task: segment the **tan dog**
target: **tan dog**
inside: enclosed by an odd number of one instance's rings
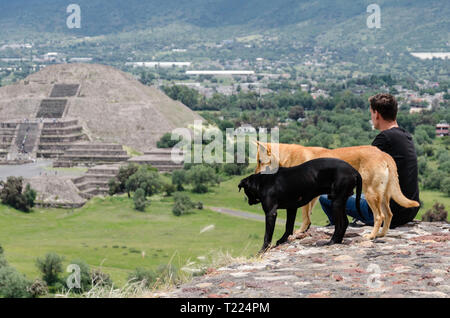
[[[327,157],[340,159],[347,162],[360,173],[363,181],[363,190],[366,200],[374,215],[374,227],[372,233],[364,237],[371,239],[385,236],[388,231],[393,216],[389,204],[391,198],[400,205],[407,208],[420,206],[418,202],[406,198],[401,191],[399,183],[396,163],[390,155],[373,146],[361,146],[341,148],[331,150],[319,147],[305,147],[300,145],[288,144],[274,144],[257,142],[258,149],[257,154],[257,166],[255,173],[263,171],[268,167],[274,168],[281,167],[291,167],[296,166],[313,159]],[[299,232],[306,232],[311,224],[310,215],[312,209],[318,198],[314,198],[308,205],[302,207],[302,224]],[[381,233],[379,233],[380,228],[383,221],[384,223]]]

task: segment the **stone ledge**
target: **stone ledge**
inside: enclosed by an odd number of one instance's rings
[[[348,228],[343,244],[330,246],[322,246],[329,240],[334,228],[312,227],[309,232],[281,246],[272,249],[261,257],[244,263],[238,263],[216,269],[210,269],[207,275],[195,278],[190,283],[180,286],[173,291],[152,294],[148,297],[189,298],[207,297],[258,298],[306,298],[329,297],[335,298],[360,297],[441,297],[446,298],[450,297],[450,223],[430,223],[414,221],[405,226],[390,230],[387,237],[368,242],[361,236],[371,231],[373,227]]]

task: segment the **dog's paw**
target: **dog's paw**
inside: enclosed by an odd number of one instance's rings
[[[258,252],[256,256],[261,256],[268,251],[273,248],[272,245],[268,245],[270,246],[263,246],[259,252]]]
[[[374,238],[376,237],[371,234],[366,234],[362,236],[364,237],[364,238],[368,240],[371,240],[376,239]]]

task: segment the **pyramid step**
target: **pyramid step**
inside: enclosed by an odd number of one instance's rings
[[[64,154],[61,158],[62,160],[81,161],[85,162],[86,161],[91,161],[112,162],[118,162],[125,161],[129,159],[129,157],[125,155],[112,156],[94,155],[70,155]]]
[[[43,127],[45,129],[65,128],[68,127],[73,126],[77,126],[79,122],[78,121],[77,119],[69,120],[62,120],[58,119],[60,120],[48,121],[44,122]]]
[[[42,135],[45,136],[67,135],[79,134],[82,132],[83,128],[80,126],[71,126],[73,127],[59,128],[46,128],[42,130]]]
[[[84,138],[85,136],[84,134],[80,133],[78,134],[72,134],[63,136],[57,135],[49,135],[41,136],[40,142],[44,143],[56,143],[73,142],[78,141]]]
[[[80,191],[84,192],[85,190],[94,189],[102,189],[107,188],[109,191],[108,184],[104,182],[97,182],[88,181],[78,184],[76,184],[76,186]]]
[[[74,150],[70,147],[66,152],[65,150],[65,155],[70,156],[78,156],[80,155],[85,156],[89,155],[100,156],[127,156],[127,152],[123,150],[109,150],[99,149],[95,150],[91,149],[84,150],[80,149]]]

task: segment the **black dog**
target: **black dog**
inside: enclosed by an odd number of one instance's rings
[[[328,194],[328,198],[332,201],[333,218],[335,222],[335,232],[328,244],[341,243],[348,225],[348,220],[345,212],[345,208],[348,197],[353,195],[353,188],[357,188],[356,207],[360,216],[360,201],[362,186],[362,180],[358,171],[344,161],[332,158],[322,158],[309,161],[299,166],[288,168],[280,168],[276,174],[254,174],[242,180],[239,185],[239,192],[243,187],[250,205],[261,203],[266,216],[266,227],[263,247],[259,253],[266,251],[271,243],[278,209],[287,209],[286,231],[276,245],[282,244],[287,241],[288,237],[293,234],[294,224],[298,208],[307,204],[313,199],[323,194]]]

